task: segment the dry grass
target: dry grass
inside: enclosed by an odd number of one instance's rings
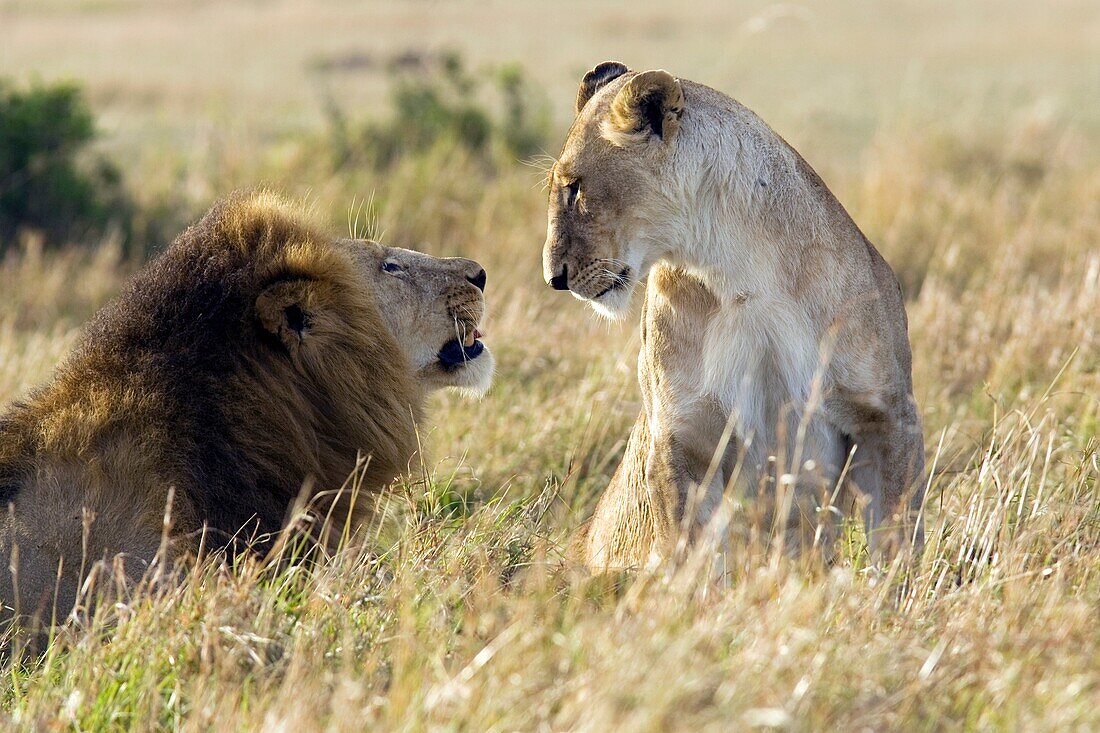
[[[338,3],[280,3],[267,10],[209,3],[51,2],[44,8],[0,4],[16,28],[0,62],[75,74],[78,60],[107,111],[113,149],[131,148],[131,170],[196,202],[260,175],[331,211],[334,227],[344,229],[351,199],[375,193],[380,227],[392,243],[476,257],[489,269],[490,338],[499,356],[498,384],[480,404],[445,395],[433,400],[430,479],[394,488],[376,556],[351,553],[281,571],[205,566],[179,588],[125,598],[96,622],[68,630],[39,663],[9,668],[0,714],[20,728],[604,730],[859,729],[1099,729],[1100,725],[1100,172],[1099,15],[1085,3],[1064,3],[1057,14],[1020,2],[1005,10],[846,3],[810,22],[790,16],[754,31],[765,5],[701,5],[696,13],[644,7],[617,33],[607,11],[516,9],[497,23],[511,29],[478,53],[539,67],[561,121],[575,72],[609,55],[668,68],[736,93],[757,108],[816,165],[906,284],[916,384],[933,473],[927,551],[912,567],[868,568],[855,542],[828,572],[741,553],[729,588],[700,583],[691,570],[587,581],[557,569],[558,548],[607,484],[637,410],[634,325],[607,326],[542,285],[538,266],[545,212],[537,172],[519,165],[488,176],[461,154],[443,149],[400,164],[381,179],[359,171],[337,179],[295,158],[295,138],[280,138],[282,125],[311,125],[301,63],[323,50],[364,45],[378,54],[418,42],[436,46],[490,22],[485,9],[432,5],[440,18],[420,26],[421,6],[387,2],[367,11]],[[15,256],[0,266],[0,398],[10,398],[43,379],[72,342],[81,321],[118,288],[127,268],[108,248],[95,255]],[[149,63],[125,64],[82,52],[78,40],[108,33],[148,43]],[[247,39],[239,50],[251,63],[226,76],[222,40],[251,19],[286,46]],[[209,25],[213,53],[181,66],[166,62]],[[339,79],[354,101],[378,81]],[[187,91],[227,106],[178,104]],[[46,59],[47,38],[62,31],[59,55]],[[926,63],[914,72],[905,58],[930,47]],[[239,128],[214,125],[240,113]],[[356,23],[378,29],[364,41]]]

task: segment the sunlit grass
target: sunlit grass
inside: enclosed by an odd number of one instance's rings
[[[1100,384],[1096,316],[1100,309],[1100,215],[1095,204],[1096,173],[1056,157],[1043,161],[1050,173],[1028,183],[973,180],[967,172],[927,158],[928,148],[881,134],[890,155],[868,155],[851,208],[865,211],[881,248],[913,282],[908,305],[916,378],[932,467],[927,550],[913,565],[869,569],[856,534],[832,569],[781,561],[752,546],[736,554],[730,583],[717,588],[690,569],[588,580],[561,565],[570,530],[584,518],[614,469],[638,406],[633,371],[636,338],[630,326],[610,328],[542,287],[537,268],[541,205],[522,169],[469,189],[470,168],[461,154],[439,151],[403,165],[377,190],[376,222],[398,243],[478,257],[489,268],[490,336],[501,361],[497,385],[480,403],[445,395],[433,400],[425,476],[393,489],[369,547],[273,571],[251,563],[207,563],[181,585],[125,599],[89,622],[62,630],[44,659],[11,669],[3,709],[22,727],[61,722],[81,729],[166,727],[233,729],[348,727],[514,729],[727,729],[740,726],[1050,728],[1098,725],[1100,502],[1096,491]],[[3,390],[9,396],[42,379],[72,342],[77,324],[119,286],[124,268],[109,254],[13,257],[0,269],[9,297],[0,308]],[[949,222],[956,235],[929,242],[930,254],[910,252]],[[334,231],[347,224],[348,211],[332,211]],[[907,179],[907,197],[882,182]]]
[[[682,48],[690,68],[714,70],[713,84],[780,113],[773,122],[820,172],[897,272],[904,286],[930,476],[926,551],[910,564],[869,567],[858,530],[847,533],[832,567],[779,558],[752,541],[736,548],[728,583],[715,585],[694,566],[589,579],[562,564],[571,532],[587,517],[618,463],[641,402],[635,381],[636,324],[609,325],[542,283],[540,259],[546,211],[538,167],[507,160],[488,166],[469,152],[441,143],[380,170],[354,166],[334,173],[320,134],[273,135],[268,128],[211,128],[209,108],[196,107],[168,127],[199,121],[185,145],[154,125],[110,143],[131,147],[148,197],[179,204],[183,220],[235,186],[272,185],[326,213],[335,234],[372,234],[391,244],[480,259],[488,271],[486,338],[499,359],[496,386],[481,402],[443,393],[430,400],[424,471],[387,491],[367,543],[328,556],[264,567],[252,560],[207,559],[187,579],[103,605],[98,615],[62,629],[44,657],[6,668],[0,722],[20,728],[242,730],[556,730],[929,729],[1090,730],[1100,728],[1100,178],[1096,101],[1078,95],[1096,55],[1082,41],[1089,14],[1065,28],[1065,44],[1039,19],[1033,46],[1023,20],[994,19],[998,33],[928,24],[914,5],[904,25],[878,16],[884,36],[836,35],[838,19],[824,17],[751,34],[726,20],[733,4],[677,23],[651,7],[620,28],[601,15],[598,38],[641,56],[650,51]],[[90,314],[120,288],[131,267],[109,245],[94,254],[15,252],[0,265],[0,396],[7,401],[47,378]],[[918,74],[908,105],[860,90],[894,88],[895,45],[921,49],[933,36],[954,54]],[[248,92],[248,119],[274,118],[255,96],[280,100],[270,72],[251,67],[234,82]],[[1050,59],[1020,81],[1018,100],[989,72],[990,58]],[[861,84],[816,79],[866,62],[864,51],[891,60]],[[956,107],[962,77],[970,87],[996,90],[997,112]],[[718,48],[718,28],[747,65],[735,73],[711,59],[698,37]],[[586,35],[573,63],[579,71],[605,59]],[[180,81],[174,74],[154,90],[153,110]],[[808,71],[801,43],[830,60]],[[401,7],[387,3],[384,18],[400,27]],[[171,110],[202,91],[185,85]],[[559,117],[567,116],[568,94],[553,98]],[[143,30],[159,15],[132,19]],[[104,4],[106,17],[127,4]],[[1065,85],[1048,86],[1059,68]]]

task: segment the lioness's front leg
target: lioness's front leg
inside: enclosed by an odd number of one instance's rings
[[[658,266],[650,275],[642,321],[638,376],[645,408],[635,424],[624,457],[587,528],[585,563],[593,569],[645,566],[652,559],[669,558],[680,536],[695,540],[700,531],[711,526],[723,494],[727,446],[719,445],[726,422],[712,398],[698,391],[703,379],[700,357],[707,322],[717,310],[717,301],[698,280],[676,269]],[[715,460],[715,450],[724,452]]]
[[[669,558],[675,552],[679,539],[695,540],[701,532],[711,530],[716,541],[721,541],[722,527],[715,526],[722,494],[724,475],[721,466],[711,467],[712,452],[693,450],[689,437],[654,431],[644,410],[634,426],[624,457],[584,531],[584,564],[594,570],[643,567],[655,561]]]
[[[647,417],[644,410],[639,416],[631,432],[624,456],[607,488],[602,494],[592,517],[583,529],[583,563],[592,570],[619,569],[643,567],[654,557],[664,557],[672,545],[677,519],[676,503],[673,496],[665,492],[651,492],[646,476],[652,442]]]

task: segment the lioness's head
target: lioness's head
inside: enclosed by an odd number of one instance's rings
[[[676,203],[665,194],[667,161],[674,145],[684,107],[684,97],[680,82],[665,71],[631,72],[619,62],[604,62],[585,75],[578,90],[575,119],[560,154],[550,173],[548,230],[544,248],[544,274],[548,284],[589,302],[600,314],[616,318],[625,314],[633,288],[663,254],[668,232],[659,230],[675,217]]]
[[[485,270],[476,261],[460,258],[439,258],[406,249],[385,246],[371,240],[341,240],[339,244],[354,258],[370,290],[375,293],[383,319],[392,334],[408,357],[419,380],[426,388],[457,387],[475,394],[482,394],[490,387],[494,365],[493,356],[480,339],[482,335],[478,328],[484,313]]]

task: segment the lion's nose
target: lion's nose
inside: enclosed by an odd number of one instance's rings
[[[486,272],[484,269],[480,269],[475,275],[467,275],[466,279],[472,284],[480,290],[484,292],[487,278]]]
[[[551,277],[548,284],[555,290],[568,290],[568,266],[563,264],[561,273]]]

